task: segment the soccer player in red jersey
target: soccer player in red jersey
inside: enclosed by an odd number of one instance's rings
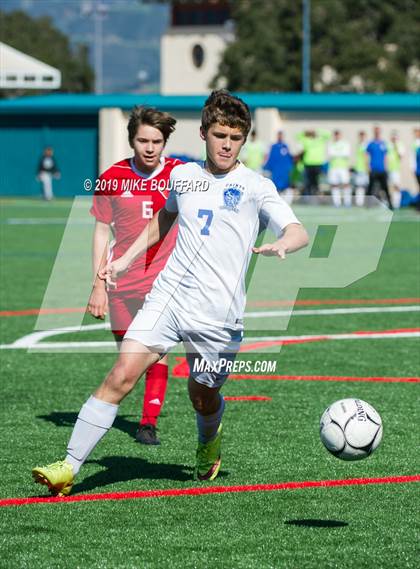
[[[165,145],[177,122],[170,114],[146,107],[134,107],[127,126],[129,142],[134,151],[134,156],[116,163],[102,174],[93,198],[91,213],[96,219],[93,241],[93,272],[95,279],[87,310],[96,318],[104,319],[109,309],[111,326],[116,342],[120,345],[126,331],[140,308],[156,277],[164,266],[175,244],[177,228],[173,227],[169,234],[134,262],[118,283],[118,289],[107,291],[105,282],[98,277],[98,272],[111,258],[119,258],[131,245],[156,212],[164,206],[169,192],[169,177],[172,170],[181,161],[161,156]],[[156,424],[165,398],[168,376],[168,365],[166,356],[149,369],[146,376],[142,416],[136,438],[139,443],[154,445],[161,443],[156,435]],[[109,244],[110,227],[115,239]]]

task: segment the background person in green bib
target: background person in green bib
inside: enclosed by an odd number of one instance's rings
[[[359,131],[358,135],[358,139],[356,147],[356,158],[354,170],[355,172],[354,180],[355,190],[355,204],[360,207],[364,205],[366,192],[369,183],[368,164],[368,157],[366,153],[366,149],[367,145],[366,140],[366,131]]]
[[[309,128],[296,136],[302,150],[298,158],[302,158],[304,166],[304,188],[303,195],[316,195],[319,191],[319,178],[322,166],[327,162],[327,143],[331,136],[330,131],[323,129],[314,130]]]
[[[257,137],[256,131],[252,130],[249,141],[245,145],[241,153],[240,157],[243,163],[249,168],[257,172],[261,172],[263,164],[265,160],[265,156],[266,152],[265,146]]]
[[[333,139],[328,145],[328,150],[327,154],[329,160],[328,181],[331,191],[332,200],[335,207],[340,207],[344,202],[344,206],[349,207],[352,205],[352,191],[350,183],[350,173],[349,169],[351,148],[350,143],[342,138],[341,131],[335,130],[333,134]]]
[[[401,161],[405,153],[405,149],[402,143],[399,139],[398,132],[394,129],[391,133],[390,141],[388,144],[388,152],[387,156],[388,172],[392,203],[394,208],[399,208],[401,200]]]

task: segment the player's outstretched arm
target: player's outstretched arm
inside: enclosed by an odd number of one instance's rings
[[[116,286],[116,279],[129,268],[132,263],[140,256],[146,253],[147,250],[164,238],[171,228],[178,214],[169,212],[165,208],[161,208],[154,216],[139,236],[121,257],[110,263],[103,269],[99,273],[100,278],[104,279],[112,286]]]
[[[295,223],[291,223],[284,229],[282,237],[273,243],[269,244],[265,244],[260,247],[254,247],[253,252],[257,254],[261,254],[265,256],[274,256],[285,259],[287,253],[292,253],[308,245],[309,239],[307,232],[302,225]]]

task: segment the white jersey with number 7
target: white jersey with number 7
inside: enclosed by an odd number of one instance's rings
[[[242,163],[225,175],[216,176],[205,170],[202,163],[188,163],[174,168],[171,173],[171,191],[165,206],[168,212],[178,213],[179,230],[175,247],[165,267],[157,278],[146,300],[164,307],[168,302],[178,310],[188,313],[190,320],[204,327],[218,326],[234,329],[243,329],[242,320],[246,302],[245,278],[252,251],[261,223],[268,225],[279,238],[286,226],[292,223],[300,223],[289,206],[278,194],[273,183],[268,179],[245,167]]]

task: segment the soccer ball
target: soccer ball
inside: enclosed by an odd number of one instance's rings
[[[369,456],[377,448],[381,441],[383,431],[381,417],[371,405],[362,400],[349,398],[337,401],[328,407],[324,412],[320,421],[320,439],[329,452],[340,459],[348,461],[359,460]]]

